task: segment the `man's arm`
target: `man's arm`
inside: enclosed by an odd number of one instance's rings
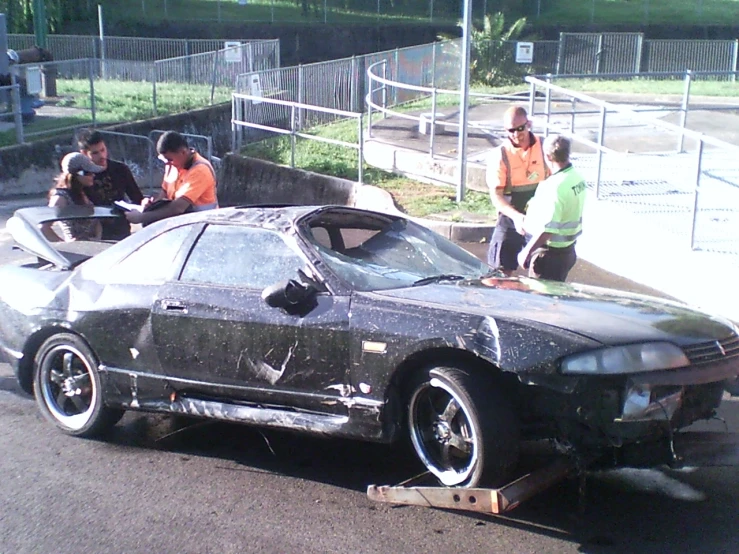
[[[125,216],[130,223],[147,225],[156,221],[182,214],[192,205],[186,197],[181,197],[172,201],[163,207],[150,211],[139,212],[135,211],[126,212]]]
[[[506,183],[508,176],[508,169],[502,158],[503,154],[502,149],[498,148],[494,155],[492,155],[487,165],[486,172],[486,182],[489,188],[492,205],[496,208],[498,215],[504,215],[510,218],[513,222],[518,232],[522,234],[522,229],[524,214],[515,209],[505,197],[504,192]]]
[[[144,197],[129,168],[124,164],[121,166],[124,168],[123,175],[124,173],[125,193],[126,195],[132,203],[141,204]]]
[[[518,254],[518,260],[521,267],[528,270],[532,254],[537,249],[546,245],[548,240],[554,237],[552,233],[542,231],[531,238],[522,251]]]

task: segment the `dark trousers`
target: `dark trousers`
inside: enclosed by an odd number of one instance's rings
[[[568,274],[576,262],[577,258],[575,248],[575,243],[571,245],[563,248],[545,247],[537,249],[531,257],[530,266],[533,271],[540,279],[544,279],[564,282]]]

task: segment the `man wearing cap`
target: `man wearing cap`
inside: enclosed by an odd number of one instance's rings
[[[130,223],[139,223],[146,225],[158,220],[192,211],[199,211],[218,208],[216,192],[216,175],[210,162],[188,146],[186,139],[176,131],[168,131],[161,136],[157,143],[157,151],[160,157],[166,164],[162,185],[162,189],[154,199],[146,199],[141,203],[143,211],[128,211],[126,217]]]
[[[49,192],[49,207],[64,208],[70,206],[87,206],[92,209],[93,205],[87,194],[93,183],[93,176],[102,172],[103,168],[95,164],[84,155],[78,152],[65,155],[61,162],[62,173],[58,176],[54,185]],[[48,240],[53,241],[99,240],[103,234],[100,220],[90,219],[71,219],[58,222],[63,232],[63,239],[53,231],[51,222],[42,224],[41,230]]]
[[[144,197],[129,168],[124,163],[108,159],[108,153],[106,145],[100,132],[86,129],[78,133],[77,140],[79,150],[95,164],[102,167],[102,171],[95,174],[92,186],[87,191],[87,195],[95,206],[111,206],[114,202],[123,200],[127,197],[131,203],[140,204]],[[103,239],[114,240],[121,240],[130,234],[130,224],[123,218],[103,221]]]

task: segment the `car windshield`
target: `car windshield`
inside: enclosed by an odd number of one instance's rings
[[[341,212],[336,214],[326,213],[308,225],[310,232],[307,238],[318,251],[325,264],[341,279],[350,285],[354,290],[365,291],[381,290],[441,282],[453,282],[460,279],[477,278],[490,272],[490,267],[457,245],[419,225],[409,221],[376,214],[371,215]]]

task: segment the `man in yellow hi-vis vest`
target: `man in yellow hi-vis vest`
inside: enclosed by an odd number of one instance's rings
[[[523,226],[529,240],[518,257],[519,265],[538,278],[560,281],[565,281],[568,274],[576,262],[575,242],[582,231],[582,217],[586,193],[586,183],[570,162],[571,140],[565,137],[552,135],[546,138],[543,143],[544,155],[552,175],[540,183],[533,198],[530,200]]]

